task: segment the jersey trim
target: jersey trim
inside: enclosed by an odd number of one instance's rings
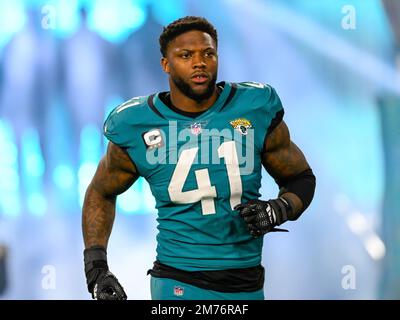
[[[265,145],[265,141],[270,133],[282,122],[284,114],[284,110],[282,109],[276,113],[269,126],[265,135],[263,143],[263,151],[261,152],[265,153],[266,151]]]
[[[147,103],[154,113],[156,113],[160,118],[161,116],[161,118],[166,120],[166,119],[155,106],[153,100],[153,99],[156,94],[153,94],[149,96],[147,100]]]
[[[162,96],[163,92],[158,93],[154,95],[153,100],[152,98],[153,105],[165,118],[170,119],[182,120],[186,121],[188,120],[190,121],[194,119],[202,119],[211,117],[215,112],[218,113],[226,101],[232,89],[232,84],[225,82],[221,82],[216,84],[219,86],[223,84],[224,88],[219,96],[212,106],[203,112],[199,115],[195,117],[192,115],[184,115],[181,111],[177,112],[163,102],[160,98],[160,93]]]
[[[231,101],[235,95],[237,91],[237,85],[234,83],[232,83],[231,88],[231,90],[224,104],[221,108],[220,111],[222,111]]]
[[[179,109],[173,105],[170,99],[169,97],[168,99],[169,92],[161,92],[163,93],[159,93],[159,97],[162,102],[173,111],[177,113],[188,117],[195,118],[207,111],[208,110],[205,110],[197,112],[190,112]]]

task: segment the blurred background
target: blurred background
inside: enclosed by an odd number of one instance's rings
[[[317,190],[311,206],[298,221],[287,223],[290,233],[268,234],[265,238],[263,261],[266,271],[265,291],[267,299],[400,299],[400,144],[400,1],[362,0],[192,0],[106,0],[12,1],[0,0],[0,299],[89,299],[83,269],[83,243],[81,229],[81,209],[84,193],[107,143],[102,134],[102,124],[109,111],[120,103],[132,97],[168,90],[167,76],[161,71],[158,38],[163,26],[184,15],[202,15],[214,24],[219,33],[219,81],[256,81],[271,84],[277,91],[286,109],[285,120],[290,129],[292,139],[305,153],[317,177]],[[156,213],[153,199],[146,182],[141,180],[118,199],[118,210],[108,250],[110,268],[126,289],[129,299],[150,299],[149,278],[146,273],[155,259]],[[279,190],[265,173],[262,190],[263,199],[274,198]]]

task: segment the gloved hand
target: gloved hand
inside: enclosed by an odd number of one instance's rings
[[[107,261],[107,254],[105,248],[101,246],[94,246],[84,250],[85,273],[87,282],[88,290],[92,295],[92,298],[98,300],[126,300],[127,296],[123,288],[120,284],[115,276],[109,271]]]
[[[251,235],[256,238],[270,232],[279,231],[283,231],[287,232],[288,230],[276,228],[275,227],[280,225],[288,220],[288,216],[292,208],[286,199],[280,197],[280,198],[267,201],[259,200],[250,200],[249,202],[235,206],[234,210],[238,210],[241,216],[244,220]]]

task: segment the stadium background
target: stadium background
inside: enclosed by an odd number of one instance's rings
[[[265,82],[275,87],[286,109],[285,118],[293,139],[305,153],[317,177],[317,188],[313,203],[299,221],[288,223],[289,234],[268,234],[265,239],[263,263],[266,268],[266,296],[270,299],[363,299],[400,298],[399,174],[400,66],[399,50],[400,8],[394,1],[364,0],[223,0],[181,1],[154,0],[82,1],[75,0],[43,1],[0,1],[0,299],[87,299],[82,257],[81,210],[83,195],[107,143],[101,134],[103,119],[114,106],[131,97],[166,90],[169,84],[159,65],[158,37],[164,25],[184,15],[200,15],[209,19],[219,31],[219,80]],[[118,199],[118,211],[109,245],[109,266],[124,286],[130,299],[149,299],[149,277],[145,275],[155,256],[156,216],[153,199],[146,183],[141,180]],[[276,196],[277,188],[268,176],[264,174],[262,192],[264,199]]]

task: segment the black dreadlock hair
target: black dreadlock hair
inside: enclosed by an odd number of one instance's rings
[[[202,17],[191,16],[187,16],[174,21],[167,26],[163,28],[163,31],[159,37],[160,51],[163,57],[165,57],[169,43],[178,36],[183,33],[193,30],[197,30],[202,31],[209,34],[213,39],[218,46],[218,41],[217,32],[213,25],[206,19]]]

